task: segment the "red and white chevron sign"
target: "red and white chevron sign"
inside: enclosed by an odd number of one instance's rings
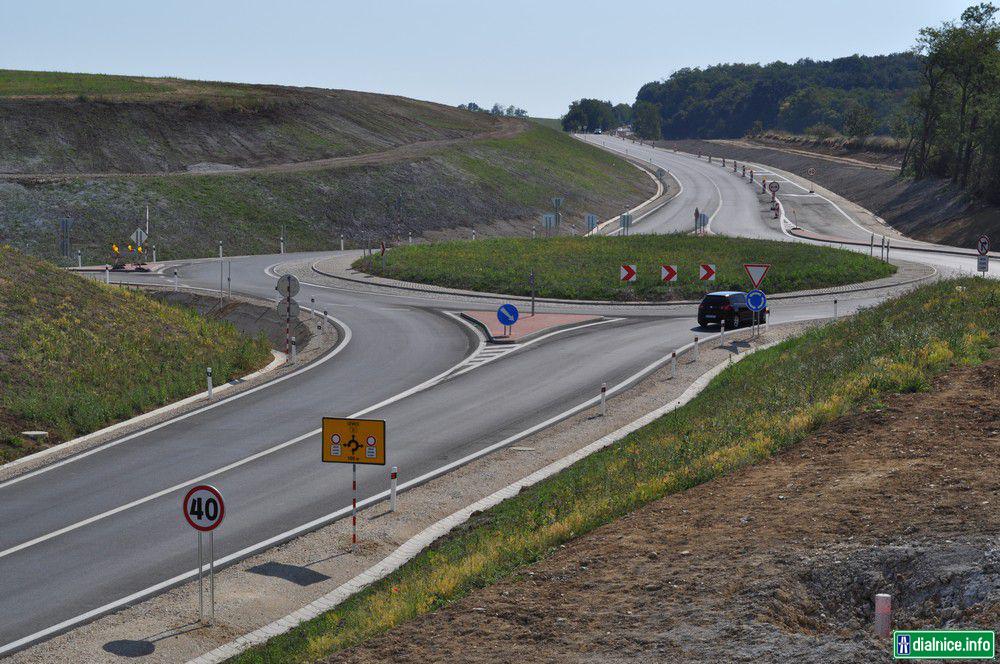
[[[661,280],[665,282],[673,282],[677,280],[678,273],[677,272],[677,266],[673,265],[661,265]]]
[[[715,264],[700,264],[700,269],[699,278],[703,281],[714,281],[716,274],[716,268]]]
[[[635,282],[637,275],[635,264],[622,264],[620,267],[620,280],[626,282]]]

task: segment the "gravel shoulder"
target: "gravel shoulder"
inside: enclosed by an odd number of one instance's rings
[[[957,368],[937,379],[930,392],[893,396],[882,407],[835,421],[773,459],[657,501],[568,544],[514,578],[480,590],[326,661],[367,663],[397,661],[448,662],[544,661],[549,662],[829,662],[892,661],[888,644],[872,636],[873,597],[882,591],[893,594],[895,628],[995,628],[1000,622],[1000,512],[995,508],[1000,482],[993,469],[1000,442],[1000,358],[980,366]]]
[[[737,351],[744,352],[748,342],[732,343],[749,335],[743,330],[730,336],[725,347],[703,347],[697,362],[687,355],[679,360],[677,379],[670,379],[669,364],[629,390],[609,400],[607,417],[598,417],[594,409],[583,412],[541,432],[400,495],[398,511],[390,513],[383,502],[359,512],[359,551],[350,552],[350,522],[346,518],[221,570],[217,578],[217,622],[210,627],[197,624],[196,584],[188,583],[13,655],[11,662],[113,662],[142,653],[144,662],[175,662],[193,658],[297,610],[368,569],[427,526],[492,493],[679,397],[696,378]],[[772,327],[754,343],[766,344],[802,331],[807,323]],[[400,468],[400,481],[406,481],[406,468]]]

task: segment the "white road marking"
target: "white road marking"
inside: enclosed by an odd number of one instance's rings
[[[98,616],[193,578],[197,575],[198,569],[192,569],[122,598],[68,619],[15,641],[0,646],[1,655]],[[598,403],[601,396],[595,396],[542,422],[489,446],[399,485],[397,491],[407,490],[447,473],[454,469],[512,444],[588,408]],[[276,544],[313,530],[345,516],[351,512],[351,507],[347,506],[302,525],[215,560],[218,568]],[[636,372],[608,390],[608,397],[621,392],[668,362],[670,357],[666,355]],[[388,498],[387,490],[358,501],[358,507],[362,508]],[[692,348],[692,342],[676,350],[678,356]],[[702,343],[706,343],[720,335],[716,334],[705,338]],[[374,406],[350,417],[356,417],[378,406]],[[303,436],[306,437],[317,434],[322,430],[318,429]]]

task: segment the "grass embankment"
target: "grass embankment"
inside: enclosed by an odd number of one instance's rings
[[[538,297],[597,300],[664,300],[695,298],[710,290],[744,290],[751,287],[743,263],[772,263],[762,287],[767,292],[784,292],[841,285],[885,277],[895,272],[896,267],[856,252],[804,244],[764,240],[737,239],[720,236],[698,237],[687,235],[636,235],[624,238],[613,237],[503,238],[475,241],[461,241],[398,247],[387,253],[384,270],[379,258],[358,259],[354,267],[380,276],[435,285],[517,295],[530,295],[529,274],[534,269]],[[638,280],[628,285],[618,278],[621,264],[637,264]],[[715,264],[718,272],[715,283],[699,281],[699,263]],[[660,264],[678,265],[678,281],[670,284],[660,281]]]
[[[139,293],[108,287],[65,272],[52,265],[34,260],[5,246],[0,248],[0,357],[0,463],[36,451],[35,444],[19,435],[22,430],[49,430],[49,438],[42,444],[51,444],[84,434],[205,389],[205,366],[212,366],[217,385],[265,365],[271,356],[265,340],[242,337],[231,325],[202,318],[191,310],[165,305]]]
[[[57,223],[39,226],[37,219],[60,219],[71,209],[73,248],[82,248],[85,263],[107,262],[111,242],[125,243],[146,203],[150,203],[154,238],[160,260],[212,255],[219,239],[225,239],[227,253],[248,254],[277,251],[277,238],[284,226],[291,251],[332,249],[338,247],[341,232],[351,242],[366,236],[375,244],[380,239],[405,241],[409,231],[418,236],[425,231],[484,224],[499,220],[536,219],[555,194],[565,196],[565,220],[580,227],[587,212],[610,216],[649,197],[655,186],[646,174],[600,149],[544,127],[525,123],[526,129],[516,136],[466,142],[427,151],[423,156],[384,163],[296,172],[188,176],[181,175],[0,183],[5,210],[0,215],[0,231],[16,246],[55,259]]]
[[[722,373],[695,400],[554,477],[485,512],[402,567],[333,610],[234,659],[239,662],[310,662],[377,634],[401,622],[444,605],[474,589],[496,581],[555,550],[557,546],[671,492],[677,492],[765,458],[793,444],[827,422],[854,410],[878,406],[884,394],[924,390],[934,376],[956,363],[977,364],[989,356],[1000,338],[1000,283],[972,278],[937,283],[834,324],[821,327],[751,356]]]

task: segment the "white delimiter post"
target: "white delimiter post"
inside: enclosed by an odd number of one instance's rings
[[[176,268],[173,270],[174,292],[176,292],[179,290],[178,277],[178,271]]]
[[[671,377],[672,379],[676,378],[676,350],[671,355]]]
[[[694,357],[695,361],[698,361],[700,357],[700,346],[699,337],[695,335],[694,340]]]
[[[397,467],[392,465],[390,476],[390,512],[395,512],[397,503]]]
[[[211,399],[213,395],[213,390],[212,367],[210,366],[206,368],[207,380],[207,386],[208,398]]]
[[[603,382],[601,387],[600,398],[601,415],[603,418],[606,414],[606,399],[607,383]]]
[[[78,268],[82,267],[82,251],[78,249],[77,252],[77,256]]]
[[[344,236],[342,233],[340,236],[340,251],[343,252],[344,250]]]
[[[296,364],[297,352],[296,337],[292,335],[291,340],[291,363],[292,365]]]
[[[105,265],[105,282],[106,284],[110,284],[110,270],[109,266]]]

